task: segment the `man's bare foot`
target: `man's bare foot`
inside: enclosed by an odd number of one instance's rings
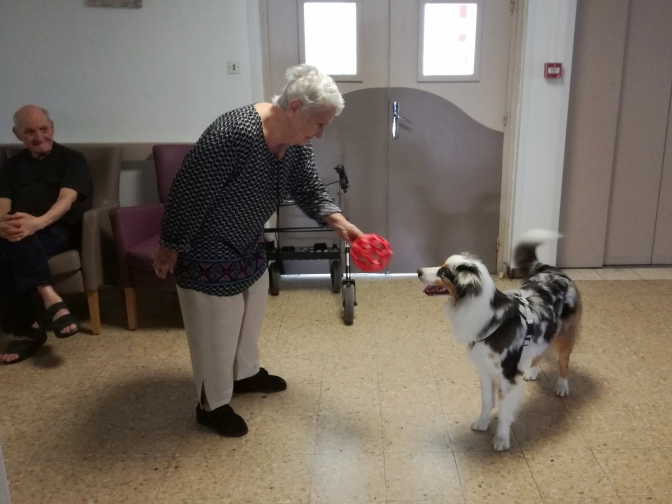
[[[61,318],[62,316],[70,314],[70,312],[67,308],[57,311],[56,313],[52,318],[52,322]],[[63,328],[61,331],[62,334],[70,334],[76,331],[77,327],[74,323]],[[44,307],[48,309],[51,305]]]
[[[35,353],[39,347],[43,345],[46,340],[46,335],[36,321],[31,327],[31,335],[15,336],[9,344],[7,348],[8,353],[3,354],[0,360],[5,364],[10,364],[27,359]]]
[[[57,303],[63,302],[62,298],[56,293],[51,285],[45,285],[41,286],[38,286],[37,289],[43,299],[45,308],[48,310],[49,308]],[[78,330],[77,324],[71,324],[61,329],[61,334],[66,335],[72,334]],[[53,316],[51,321],[53,322],[66,315],[71,314],[67,307],[57,311]]]

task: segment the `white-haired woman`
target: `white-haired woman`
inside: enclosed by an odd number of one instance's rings
[[[260,368],[258,344],[266,305],[268,284],[263,233],[264,223],[271,217],[279,203],[290,194],[308,216],[331,227],[345,240],[352,241],[362,232],[345,219],[321,182],[315,169],[311,138],[321,138],[324,129],[344,108],[344,101],[332,79],[308,64],[287,69],[287,82],[283,91],[273,102],[245,106],[222,115],[205,131],[184,161],[172,184],[162,223],[160,247],[154,258],[154,270],[161,277],[174,273],[189,346],[199,404],[196,409],[197,420],[225,436],[238,437],[247,434],[246,422],[228,405],[233,392],[278,392],[286,389],[286,381]]]

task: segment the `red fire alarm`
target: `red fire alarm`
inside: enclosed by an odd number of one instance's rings
[[[547,79],[558,79],[562,77],[562,63],[545,63],[544,68],[544,77]]]

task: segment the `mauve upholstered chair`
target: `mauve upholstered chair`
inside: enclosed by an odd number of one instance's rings
[[[125,291],[128,328],[134,331],[137,327],[137,304],[136,289],[175,290],[175,282],[172,276],[162,279],[154,274],[152,255],[159,247],[159,237],[161,220],[171,184],[187,153],[193,148],[193,144],[165,144],[153,146],[153,155],[155,163],[159,200],[159,204],[118,208],[111,213],[111,217],[121,277],[121,283]]]

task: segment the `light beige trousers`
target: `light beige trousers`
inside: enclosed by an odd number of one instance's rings
[[[233,390],[233,381],[256,375],[259,370],[259,356],[258,341],[261,334],[268,294],[268,272],[266,272],[252,286],[242,293],[234,296],[216,296],[177,287],[178,295],[189,346],[195,383],[199,403],[204,393],[209,409],[213,410],[230,402]]]

